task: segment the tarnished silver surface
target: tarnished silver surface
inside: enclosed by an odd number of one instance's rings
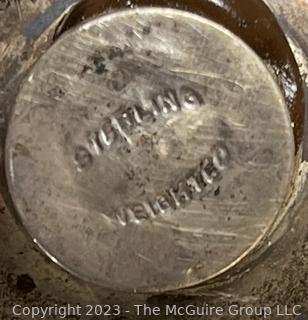
[[[7,139],[6,156],[8,182],[13,201],[24,224],[37,243],[55,260],[75,274],[106,286],[125,290],[160,291],[193,285],[224,271],[236,263],[256,245],[277,216],[287,193],[293,169],[294,144],[291,123],[284,100],[270,73],[258,57],[238,38],[220,26],[196,15],[172,9],[147,8],[115,13],[98,18],[64,34],[37,63],[20,91],[13,113]]]

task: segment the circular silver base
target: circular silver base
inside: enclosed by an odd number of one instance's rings
[[[294,142],[291,124],[283,97],[269,71],[253,51],[238,38],[217,24],[193,14],[173,9],[143,8],[101,16],[65,33],[38,62],[20,91],[13,113],[7,138],[6,157],[8,183],[14,204],[26,228],[38,244],[56,261],[74,274],[105,286],[122,290],[161,291],[186,287],[202,282],[230,268],[249,252],[265,234],[279,212],[288,190],[293,170]]]

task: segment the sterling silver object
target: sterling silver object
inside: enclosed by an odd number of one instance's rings
[[[34,66],[19,92],[10,122],[6,144],[6,170],[8,183],[13,202],[24,225],[34,239],[52,259],[78,276],[110,288],[131,291],[154,292],[188,287],[202,282],[228,270],[255,248],[274,222],[286,202],[293,173],[295,148],[292,127],[285,101],[270,71],[261,60],[245,43],[222,26],[194,14],[174,9],[150,8],[139,8],[128,11],[121,11],[97,17],[64,33]]]

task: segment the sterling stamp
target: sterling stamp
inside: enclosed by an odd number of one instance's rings
[[[21,87],[12,112],[6,142],[6,173],[10,194],[20,220],[31,235],[44,251],[63,267],[82,278],[110,288],[134,292],[161,292],[199,284],[232,268],[256,247],[273,224],[286,200],[294,170],[295,144],[289,113],[284,99],[279,88],[268,69],[256,54],[239,38],[218,24],[194,14],[175,9],[157,8],[134,8],[99,16],[63,33],[33,67]]]
[[[83,169],[92,163],[92,158],[93,154],[99,155],[112,146],[118,140],[123,141],[130,145],[133,143],[129,136],[136,127],[142,125],[144,121],[148,122],[152,122],[156,121],[156,118],[162,115],[181,111],[183,112],[191,110],[195,110],[203,105],[204,101],[201,95],[189,87],[181,86],[178,93],[171,89],[165,89],[163,94],[158,94],[153,98],[148,100],[141,98],[145,105],[133,105],[117,116],[114,115],[110,116],[100,128],[94,132],[90,132],[88,136],[87,146],[77,146],[75,152],[75,161],[79,169]]]

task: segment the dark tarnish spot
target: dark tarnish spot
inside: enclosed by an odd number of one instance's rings
[[[93,61],[93,63],[95,67],[94,71],[95,73],[100,75],[105,73],[108,72],[108,71],[105,64],[105,58],[102,56],[96,55],[92,57]]]
[[[17,277],[16,286],[17,291],[22,294],[27,294],[33,291],[36,287],[36,286],[33,280],[29,275],[25,274],[21,275],[20,275]]]
[[[106,66],[102,63],[100,63],[96,65],[95,73],[100,75],[105,73],[109,71],[107,70]]]
[[[218,187],[215,191],[214,193],[215,197],[218,196],[219,196],[220,192],[220,187]]]
[[[106,59],[102,52],[98,50],[96,51],[95,51],[93,55],[89,56],[87,60],[88,60],[89,64],[84,66],[82,71],[81,72],[81,76],[82,78],[85,74],[94,72],[95,73],[99,75],[101,75],[108,72],[109,71],[106,66]]]
[[[124,53],[120,48],[116,47],[111,47],[110,49],[108,58],[111,60],[115,59],[116,58],[122,58],[124,57]]]
[[[51,98],[60,99],[64,97],[65,95],[65,93],[63,89],[58,86],[55,86],[55,87],[51,89],[48,93],[48,96]]]
[[[143,35],[147,35],[151,33],[151,27],[149,26],[145,26],[142,31]]]

